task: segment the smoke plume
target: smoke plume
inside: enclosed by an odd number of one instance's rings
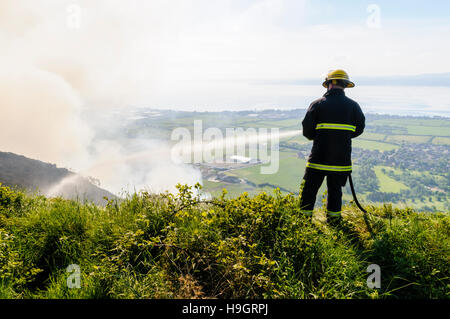
[[[96,139],[101,126],[83,121],[81,115],[101,109],[109,113],[112,107],[126,107],[131,105],[147,103],[153,91],[157,90],[158,81],[163,75],[164,57],[171,45],[166,41],[174,37],[166,36],[177,26],[171,19],[173,9],[178,1],[155,1],[81,0],[77,1],[53,0],[0,0],[0,45],[3,54],[0,63],[0,103],[1,107],[0,126],[0,149],[71,168],[78,172],[100,178],[103,186],[117,192],[124,188],[135,189],[147,188],[154,191],[172,190],[177,182],[195,183],[201,179],[200,173],[190,167],[172,164],[164,157],[148,157],[140,162],[123,160],[130,154],[116,141]],[[139,151],[169,147],[160,141],[151,141],[139,145]],[[105,159],[116,159],[116,162],[103,165]]]

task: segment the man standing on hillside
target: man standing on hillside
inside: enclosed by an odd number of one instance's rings
[[[351,151],[351,139],[361,135],[365,127],[365,117],[358,103],[347,97],[344,92],[344,88],[352,88],[356,85],[349,80],[348,74],[342,70],[330,71],[322,86],[328,89],[324,96],[311,104],[302,123],[304,137],[314,141],[311,153],[308,160],[304,177],[301,188],[301,210],[304,214],[312,216],[317,193],[325,177],[327,178],[327,188],[328,192],[327,203],[327,216],[330,223],[336,225],[341,222],[342,188],[346,183],[348,177],[352,170]]]

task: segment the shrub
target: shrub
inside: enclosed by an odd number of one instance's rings
[[[278,190],[272,195],[262,193],[252,197],[245,193],[235,199],[227,199],[225,191],[221,197],[208,201],[200,201],[200,186],[191,187],[178,185],[179,195],[167,194],[154,195],[144,192],[109,201],[105,208],[88,203],[26,195],[4,187],[0,188],[0,297],[9,298],[415,298],[448,298],[449,214],[419,214],[410,209],[398,210],[388,205],[368,208],[370,216],[364,216],[351,206],[344,209],[345,228],[337,229],[330,227],[319,218],[323,212],[317,210],[314,222],[299,213],[299,198],[292,194],[282,196]],[[380,264],[382,273],[382,289],[372,290],[366,286],[367,266],[372,263]],[[68,289],[66,281],[69,274],[66,269],[69,264],[78,264],[81,270],[81,289]]]

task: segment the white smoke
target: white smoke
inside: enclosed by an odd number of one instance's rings
[[[186,165],[171,163],[169,157],[160,153],[169,153],[169,146],[161,141],[130,141],[126,144],[137,144],[132,150],[117,141],[98,138],[100,132],[108,125],[113,132],[117,123],[95,123],[83,121],[81,114],[103,111],[108,114],[115,107],[127,108],[131,105],[148,105],[164,97],[181,96],[192,88],[189,83],[199,78],[209,82],[211,74],[234,78],[237,70],[224,63],[211,65],[215,60],[210,56],[227,56],[239,60],[242,45],[253,46],[248,40],[269,20],[279,17],[285,1],[280,0],[260,1],[241,14],[229,9],[240,1],[233,0],[169,0],[0,0],[0,47],[2,51],[0,62],[0,150],[9,151],[74,169],[82,174],[100,179],[102,186],[113,191],[147,188],[154,191],[172,190],[177,182],[192,184],[201,180],[200,172]],[[146,152],[146,156],[132,159],[131,152]],[[236,42],[234,36],[241,33],[248,34]],[[207,95],[208,86],[202,87],[200,96]],[[248,54],[254,57],[254,50],[247,47]],[[229,49],[222,52],[227,43],[233,44]],[[230,20],[236,29],[229,30]],[[217,36],[229,39],[222,42]]]
[[[1,108],[0,125],[1,129],[0,140],[0,149],[26,155],[30,157],[52,162],[68,164],[73,163],[87,155],[86,146],[90,139],[90,132],[86,125],[80,121],[79,114],[82,101],[80,97],[72,87],[58,75],[30,66],[26,67],[18,65],[8,66],[0,65],[0,98]]]
[[[81,171],[85,175],[98,177],[107,189],[116,193],[125,192],[131,192],[144,189],[153,192],[158,193],[166,191],[175,192],[177,183],[192,185],[201,181],[201,173],[196,169],[188,165],[174,163],[170,158],[170,147],[167,142],[156,140],[133,139],[127,140],[120,144],[115,141],[103,141],[97,144],[93,157],[95,160],[87,163],[88,165]]]
[[[81,113],[101,109],[109,113],[112,107],[126,107],[130,105],[146,103],[148,96],[158,89],[158,81],[162,76],[165,53],[170,50],[169,33],[177,26],[172,20],[172,12],[180,0],[170,1],[154,0],[150,1],[88,0],[69,1],[63,0],[0,0],[0,45],[2,52],[0,63],[0,128],[0,150],[9,151],[62,166],[70,167],[84,175],[95,176],[101,180],[104,187],[114,191],[148,188],[153,191],[173,190],[177,182],[193,184],[201,180],[201,174],[191,167],[172,164],[163,156],[151,156],[137,162],[123,160],[129,150],[114,141],[103,141],[95,138],[100,125],[89,125],[82,120]],[[140,150],[152,151],[156,146],[160,150],[169,146],[162,142],[153,141],[139,146]],[[98,165],[106,160],[117,159],[114,164]]]

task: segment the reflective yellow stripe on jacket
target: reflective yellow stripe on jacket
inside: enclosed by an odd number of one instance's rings
[[[332,165],[334,166],[328,165],[318,164],[307,162],[306,167],[316,169],[318,170],[329,171],[343,172],[352,171],[352,166],[342,166]]]
[[[343,130],[346,130],[354,132],[356,131],[356,126],[346,124],[328,123],[320,123],[316,125],[316,130],[323,129]]]

